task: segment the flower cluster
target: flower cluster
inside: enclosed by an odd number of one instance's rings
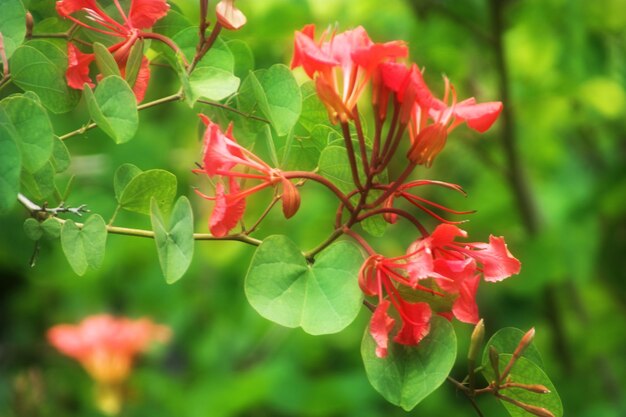
[[[288,219],[297,212],[300,204],[300,195],[295,185],[278,169],[272,168],[255,154],[238,144],[232,133],[232,123],[224,134],[219,126],[204,115],[199,115],[206,127],[203,143],[203,163],[202,168],[194,170],[195,173],[205,174],[211,179],[216,180],[214,196],[209,196],[197,190],[197,194],[204,198],[215,202],[213,210],[209,220],[209,228],[212,234],[217,237],[222,237],[228,234],[237,224],[244,214],[247,197],[267,187],[282,185],[282,204],[284,216]],[[259,184],[242,190],[238,179],[260,180]]]
[[[398,287],[404,287],[408,293],[419,292],[430,294],[434,298],[454,298],[450,311],[441,310],[436,312],[450,319],[452,315],[460,321],[475,324],[480,320],[475,298],[481,274],[486,281],[495,283],[520,272],[520,263],[508,250],[504,238],[491,236],[488,243],[459,243],[456,238],[467,238],[467,233],[454,225],[444,223],[437,226],[431,235],[417,240],[411,244],[403,257],[387,258],[377,254],[369,257],[361,269],[359,276],[359,284],[366,295],[378,297],[379,302],[370,322],[370,332],[377,344],[377,356],[386,357],[389,335],[393,330],[395,322],[388,310],[392,304],[399,316],[402,323],[393,340],[398,343],[408,345],[415,345],[428,334],[430,320],[432,313],[430,305],[426,302],[408,302]]]
[[[337,34],[325,31],[317,43],[314,39],[314,25],[308,25],[295,34],[295,49],[291,68],[302,67],[308,76],[314,79],[319,97],[326,107],[333,122],[355,119],[352,112],[359,98],[370,81],[372,85],[372,100],[380,118],[385,120],[390,99],[398,113],[399,121],[402,127],[399,131],[403,132],[408,123],[411,143],[408,158],[414,163],[430,166],[437,155],[444,147],[448,133],[464,122],[471,128],[481,132],[487,131],[497,118],[502,108],[502,102],[492,102],[477,104],[473,97],[458,103],[454,88],[445,77],[446,86],[443,99],[436,98],[429,90],[417,65],[406,66],[396,60],[407,56],[408,50],[402,41],[394,41],[381,44],[373,43],[362,27]]]
[[[134,320],[126,318],[116,318],[109,315],[103,314],[87,317],[77,325],[60,324],[53,327],[48,331],[48,339],[52,345],[64,354],[78,360],[85,369],[95,381],[105,384],[117,384],[123,381],[129,376],[134,358],[138,353],[146,350],[153,341],[166,342],[170,337],[170,329],[164,326],[155,324],[150,320],[145,318]]]
[[[58,0],[56,4],[56,10],[61,17],[68,19],[80,26],[99,33],[120,39],[120,41],[107,48],[114,58],[123,77],[129,79],[127,72],[127,65],[131,50],[139,40],[149,37],[164,40],[158,35],[146,31],[168,13],[169,6],[165,0],[131,0],[128,13],[122,8],[118,0],[113,0],[117,11],[122,21],[121,23],[114,19],[101,8],[95,0]],[[89,75],[89,67],[95,58],[95,54],[83,53],[70,41],[68,47],[68,67],[66,74],[68,85],[73,88],[82,90],[86,84],[93,88],[94,84]],[[132,87],[138,102],[143,100],[150,78],[149,60],[143,55],[138,71],[133,77]],[[84,15],[84,20],[79,19],[79,13]]]

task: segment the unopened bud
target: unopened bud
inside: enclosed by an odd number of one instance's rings
[[[244,14],[238,9],[234,5],[234,0],[221,0],[216,6],[216,13],[218,22],[226,29],[231,30],[238,30],[246,24],[247,20]]]
[[[446,143],[447,137],[447,130],[446,126],[440,123],[435,123],[424,128],[414,137],[412,145],[407,154],[408,159],[413,163],[430,167],[435,158],[443,149]]]
[[[507,377],[516,361],[523,353],[526,349],[532,342],[534,338],[535,333],[535,329],[531,328],[528,332],[526,332],[520,341],[506,367],[502,374],[501,378],[504,379]]]
[[[497,350],[494,346],[489,346],[489,357],[490,363],[495,375],[495,380],[498,385],[500,380],[499,363],[499,354]]]
[[[497,397],[514,405],[536,416],[541,417],[555,417],[552,412],[544,408],[531,405],[514,399],[501,394],[496,394]]]
[[[282,201],[282,207],[284,216],[288,219],[292,217],[298,210],[300,206],[301,201],[299,192],[296,186],[287,179],[283,178],[282,181],[283,188]]]
[[[395,213],[390,212],[386,212],[383,214],[383,218],[387,223],[391,224],[395,224],[397,220],[397,214]],[[387,209],[392,208],[393,208],[393,204],[394,196],[392,195],[386,199],[383,204],[383,208]]]
[[[517,388],[540,394],[547,394],[551,392],[548,388],[543,385],[539,384],[526,384],[511,382],[509,382],[500,388],[502,389],[513,388]]]
[[[28,11],[27,10],[25,20],[26,30],[25,39],[29,39],[32,37],[34,25],[34,22],[32,14]]]
[[[481,319],[476,325],[472,333],[470,345],[468,353],[468,361],[475,362],[481,347],[484,339],[485,329],[483,320]]]

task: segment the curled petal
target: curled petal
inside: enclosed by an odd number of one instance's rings
[[[170,7],[165,0],[132,0],[131,3],[129,15],[129,19],[132,26],[137,29],[147,29],[153,26],[155,22],[165,16],[168,12]]]
[[[408,55],[408,49],[406,45],[403,41],[394,41],[381,44],[372,44],[365,47],[356,48],[352,55],[354,62],[363,68],[369,73],[377,66],[384,62],[398,58],[405,57]]]
[[[423,165],[427,167],[431,166],[435,158],[443,149],[446,143],[447,137],[447,130],[446,126],[440,123],[434,123],[421,130],[417,137],[413,138],[413,142],[411,147],[408,152],[407,157],[410,161],[416,164]]]
[[[382,300],[376,308],[372,316],[370,323],[370,334],[376,343],[376,357],[383,358],[387,356],[389,334],[393,328],[395,320],[389,316],[387,312],[390,305],[390,300]]]
[[[351,112],[347,107],[342,99],[337,93],[333,86],[329,84],[325,78],[317,76],[315,82],[318,95],[320,99],[326,108],[330,119],[333,123],[336,123],[338,119],[344,122],[352,118]]]
[[[223,184],[221,182],[216,185],[215,205],[209,220],[209,228],[212,234],[217,237],[222,237],[227,235],[237,224],[243,216],[245,209],[245,198],[233,198],[233,196],[225,193]],[[239,187],[237,183],[233,178],[229,178],[230,182],[229,186],[231,195],[239,192]]]
[[[497,119],[501,111],[503,106],[501,102],[491,102],[475,104],[464,104],[465,101],[454,106],[454,114],[459,118],[465,120],[469,127],[481,133],[487,131]]]
[[[400,313],[402,320],[402,327],[395,337],[394,341],[401,344],[408,345],[416,345],[430,332],[430,321],[432,313],[430,306],[426,302],[411,303],[399,299],[398,301],[402,309]]]
[[[225,28],[229,30],[237,30],[244,26],[247,20],[244,14],[238,9],[234,5],[234,0],[221,0],[216,6],[216,12],[217,18],[220,24]]]
[[[75,46],[71,43],[68,43],[68,67],[66,71],[66,79],[68,84],[71,88],[83,90],[84,84],[88,84],[92,89],[95,85],[89,76],[89,65],[96,57],[92,54],[84,54]]]
[[[478,262],[482,263],[483,268],[484,280],[491,282],[497,282],[509,277],[520,272],[521,262],[510,253],[503,237],[495,237],[491,234],[489,244],[484,243],[472,244],[472,247],[479,250],[472,251],[472,255]]]
[[[476,324],[480,319],[478,308],[475,298],[480,279],[480,275],[476,275],[463,281],[458,289],[459,295],[457,299],[455,300],[452,308],[452,312],[459,321],[472,324]]]
[[[199,116],[207,128],[204,135],[203,161],[205,172],[211,177],[217,175],[220,170],[228,171],[238,163],[245,161],[245,157],[241,149],[233,139],[230,126],[226,135],[222,132],[219,126],[204,115],[200,114]],[[231,137],[229,138],[229,131]]]
[[[370,296],[374,296],[380,294],[379,288],[379,284],[378,273],[376,267],[377,256],[370,256],[363,264],[360,269],[358,276],[358,282],[360,287],[364,294]]]
[[[433,232],[430,237],[432,241],[432,246],[440,247],[452,244],[452,243],[456,237],[467,237],[467,232],[454,225],[448,224],[439,224]]]
[[[302,66],[307,75],[312,79],[316,72],[327,73],[333,67],[339,65],[339,62],[330,55],[322,50],[318,44],[314,40],[314,25],[307,25],[300,31],[295,31],[295,38],[294,55],[291,64],[292,69]]]

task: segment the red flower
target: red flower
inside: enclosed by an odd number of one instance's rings
[[[58,0],[56,4],[56,9],[60,16],[71,20],[78,25],[97,32],[119,38],[123,40],[107,48],[113,55],[122,75],[125,76],[127,61],[132,47],[140,38],[152,38],[160,40],[172,46],[171,42],[160,35],[142,31],[153,26],[156,21],[167,14],[169,7],[165,0],[132,0],[127,15],[121,6],[118,0],[113,0],[122,21],[121,23],[113,19],[100,8],[95,0]],[[72,43],[68,43],[68,67],[66,75],[69,87],[81,90],[86,82],[92,88],[93,83],[89,76],[89,65],[94,59],[94,54],[85,54],[81,52]],[[143,57],[136,79],[132,87],[138,102],[143,100],[150,76],[149,61]],[[94,24],[88,24],[73,15],[81,11],[85,13],[85,17]]]
[[[53,327],[47,332],[48,339],[52,345],[64,354],[78,360],[93,379],[99,382],[109,384],[119,383],[126,379],[130,373],[134,357],[139,353],[146,350],[153,341],[166,342],[170,336],[170,331],[167,327],[155,324],[148,319],[131,320],[126,318],[117,318],[107,315],[98,315],[85,318],[80,324],[76,325],[61,324]]]
[[[414,64],[409,68],[402,64],[387,62],[379,66],[379,81],[374,90],[374,103],[379,103],[381,118],[385,117],[389,93],[393,93],[395,98],[400,105],[400,123],[409,123],[409,133],[412,145],[407,156],[412,162],[425,165],[429,167],[444,147],[449,133],[465,121],[469,127],[481,133],[489,129],[501,112],[502,106],[501,102],[476,103],[474,97],[458,103],[455,90],[448,79],[444,77],[445,83],[444,99],[440,100],[434,97],[426,84],[418,67]]]
[[[245,210],[245,198],[265,188],[281,183],[283,188],[283,214],[288,218],[294,215],[299,208],[300,198],[297,188],[277,169],[271,167],[253,153],[238,144],[232,133],[232,123],[224,134],[219,126],[201,113],[200,117],[206,127],[203,143],[203,168],[193,170],[194,173],[205,174],[212,179],[217,179],[214,196],[207,196],[196,189],[196,193],[205,199],[215,201],[214,207],[209,220],[209,228],[212,234],[219,237],[226,236],[237,224],[241,219]],[[241,191],[237,178],[255,180],[260,180],[261,183]],[[228,180],[228,193],[226,193],[224,183]],[[244,167],[244,171],[236,170]]]
[[[302,66],[307,75],[315,81],[319,97],[326,106],[330,118],[334,123],[338,120],[344,122],[352,118],[352,111],[373,73],[380,63],[407,55],[407,49],[403,42],[397,41],[380,44],[374,44],[361,26],[351,30],[337,34],[325,31],[317,43],[314,39],[315,25],[308,25],[295,34],[295,46],[293,59],[291,64],[292,68]]]
[[[489,281],[497,281],[519,272],[520,262],[510,254],[502,238],[490,237],[490,243],[455,243],[456,238],[468,236],[464,231],[451,224],[440,224],[432,234],[413,243],[408,249],[406,255],[394,258],[386,258],[380,255],[372,255],[364,263],[359,273],[359,284],[365,295],[378,297],[378,304],[370,323],[370,333],[377,345],[376,355],[383,358],[387,353],[389,334],[393,331],[395,321],[387,312],[392,305],[401,319],[401,326],[393,338],[394,342],[407,345],[416,345],[429,333],[432,313],[430,305],[424,302],[410,302],[406,300],[407,293],[426,292],[435,297],[454,297],[450,310],[437,307],[437,314],[450,318],[454,316],[460,321],[468,323],[477,323],[480,317],[475,299],[481,274]]]

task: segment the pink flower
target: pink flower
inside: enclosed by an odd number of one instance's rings
[[[214,196],[210,196],[196,190],[197,194],[204,198],[215,202],[209,221],[209,229],[214,236],[221,237],[226,236],[239,222],[243,216],[245,209],[247,197],[265,188],[281,184],[283,189],[282,201],[283,205],[283,212],[286,218],[293,216],[300,206],[300,197],[296,186],[287,179],[280,170],[271,167],[256,155],[237,143],[232,133],[232,123],[224,133],[218,125],[201,113],[200,117],[206,127],[203,143],[203,168],[193,170],[194,173],[207,175],[209,178],[217,180]],[[262,182],[242,191],[237,179],[259,180]],[[228,182],[228,192],[226,192],[225,182]]]
[[[100,383],[111,384],[120,383],[129,376],[134,358],[137,354],[146,350],[153,341],[166,342],[170,337],[170,329],[164,326],[154,324],[151,320],[144,318],[136,320],[125,318],[116,318],[109,315],[104,314],[87,317],[77,325],[64,324],[53,326],[47,333],[49,342],[62,353],[79,361],[92,378]]]
[[[122,20],[122,24],[115,20],[103,11],[95,0],[58,0],[56,4],[56,10],[61,17],[66,18],[83,27],[103,34],[122,39],[123,40],[107,48],[113,55],[122,75],[125,76],[127,62],[131,49],[136,42],[143,38],[154,38],[165,42],[171,46],[171,42],[160,35],[143,31],[152,27],[157,20],[165,16],[169,10],[169,6],[165,0],[132,0],[128,12],[124,11],[118,0],[113,1]],[[83,54],[73,43],[68,43],[68,68],[66,72],[66,78],[69,86],[76,89],[82,89],[85,83],[91,87],[95,86],[89,76],[89,65],[95,58],[94,54]],[[150,76],[149,62],[144,55],[136,79],[132,87],[138,102],[143,100]],[[94,23],[89,24],[73,15],[83,12],[86,20]]]
[[[352,111],[373,73],[380,63],[407,56],[407,49],[403,42],[397,41],[380,44],[376,44],[371,41],[364,28],[360,26],[354,29],[337,34],[326,31],[322,34],[321,39],[316,42],[314,38],[315,25],[308,25],[295,34],[295,46],[291,69],[301,66],[309,77],[314,79],[319,97],[326,107],[330,118],[334,123],[338,120],[344,122],[353,118]]]
[[[223,27],[229,30],[237,30],[244,26],[247,20],[244,14],[238,9],[234,5],[234,0],[221,0],[216,6],[216,13],[218,21]]]

